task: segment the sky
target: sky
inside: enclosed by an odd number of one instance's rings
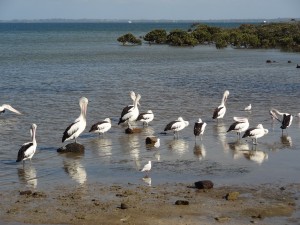
[[[59,19],[102,19],[113,20],[117,19],[134,20],[158,20],[162,19],[169,20],[206,20],[239,19],[266,19],[289,18],[300,18],[300,0],[0,0],[0,20],[16,20]]]

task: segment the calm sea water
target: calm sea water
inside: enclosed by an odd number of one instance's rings
[[[163,28],[169,31],[176,28],[188,29],[191,24],[185,23],[152,23],[128,24],[124,23],[82,24],[12,24],[0,24],[0,64],[1,80],[0,84],[1,104],[9,103],[24,114],[19,116],[8,111],[0,116],[0,190],[15,188],[49,188],[61,185],[83,185],[96,182],[111,184],[116,183],[145,183],[142,179],[144,175],[138,170],[151,159],[153,163],[153,168],[149,175],[152,181],[152,185],[169,182],[193,182],[204,179],[211,179],[216,185],[231,184],[250,184],[299,182],[300,139],[299,135],[300,123],[298,118],[294,118],[293,124],[282,137],[279,122],[272,122],[268,113],[270,108],[274,107],[281,111],[295,114],[299,112],[300,84],[300,70],[295,67],[300,61],[300,54],[281,52],[277,50],[237,50],[230,48],[218,50],[213,46],[199,46],[192,48],[182,48],[144,44],[136,47],[122,46],[115,40],[121,35],[130,32],[137,36],[143,36],[152,29]],[[78,101],[82,95],[88,98],[87,128],[77,141],[85,146],[85,155],[75,156],[57,154],[56,150],[65,144],[61,143],[62,134],[68,125],[79,116],[80,111]],[[154,110],[155,120],[139,134],[128,135],[124,133],[124,127],[116,125],[123,107],[132,103],[128,93],[132,90],[142,95],[140,111]],[[259,144],[253,148],[251,140],[236,142],[236,133],[225,133],[233,121],[233,116],[247,116],[251,127],[261,123],[270,131],[266,136],[258,140]],[[37,123],[37,137],[38,147],[31,164],[26,162],[25,167],[15,162],[19,148],[24,143],[30,141],[29,127],[33,123]],[[180,116],[191,123],[181,132],[178,139],[174,139],[172,134],[160,135],[166,124]],[[87,133],[92,124],[109,116],[113,123],[112,129],[103,137]],[[218,123],[211,119],[214,108],[220,104],[223,93],[226,89],[230,91],[225,118]],[[202,142],[198,140],[196,144],[193,134],[193,124],[199,117],[208,123]],[[153,135],[158,136],[161,140],[161,146],[157,148],[150,148],[145,145],[145,137]],[[247,112],[241,110],[251,102],[253,111]],[[267,65],[267,59],[277,61]],[[136,127],[142,127],[142,123],[136,123]]]

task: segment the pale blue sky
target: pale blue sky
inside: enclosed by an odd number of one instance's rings
[[[159,19],[182,20],[197,20],[220,19],[262,19],[285,18],[300,18],[300,0],[0,0],[0,20],[25,19],[50,19],[54,18],[71,19],[128,19],[132,20],[137,19]]]

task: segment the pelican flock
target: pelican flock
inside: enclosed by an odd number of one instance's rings
[[[229,91],[227,90],[226,90],[223,95],[221,102],[221,104],[214,110],[213,117],[211,118],[216,119],[218,119],[223,118],[226,112],[226,108],[225,104],[229,95]]]
[[[63,142],[69,140],[75,139],[75,144],[76,142],[76,138],[85,130],[86,126],[86,115],[87,111],[88,99],[85,97],[81,97],[79,101],[79,103],[81,111],[80,115],[72,124],[67,127],[63,134],[62,141]]]
[[[32,140],[31,142],[24,143],[21,147],[18,152],[18,154],[16,162],[20,162],[23,161],[23,165],[25,160],[30,159],[32,158],[36,151],[37,144],[36,139],[36,130],[37,126],[36,124],[32,124],[30,130],[30,132]]]

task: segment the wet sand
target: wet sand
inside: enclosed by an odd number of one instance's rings
[[[178,183],[174,184],[170,183],[154,186],[131,184],[124,185],[92,183],[79,187],[61,186],[51,190],[12,190],[0,193],[1,198],[0,207],[1,213],[0,219],[1,223],[14,224],[24,223],[31,224],[143,224],[218,224],[222,223],[227,224],[297,224],[300,219],[299,208],[299,199],[300,184],[291,184],[283,186],[266,185],[242,187],[236,186],[215,187],[208,190],[196,189],[193,184]],[[226,194],[233,193],[233,200],[228,200]],[[184,205],[176,205],[176,200],[183,200]]]

